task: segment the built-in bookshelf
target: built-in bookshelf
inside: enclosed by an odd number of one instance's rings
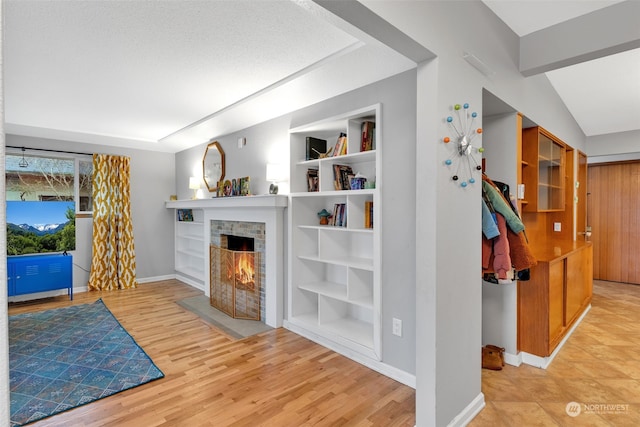
[[[175,209],[175,269],[177,273],[185,275],[199,282],[198,284],[204,283],[205,275],[205,253],[204,230],[204,214],[202,209]]]
[[[380,360],[380,220],[380,189],[374,185],[379,178],[380,144],[379,131],[380,104],[290,129],[291,152],[289,224],[289,289],[288,324],[291,329],[309,338],[346,354],[358,353],[374,360]],[[307,160],[307,138],[327,141],[327,149],[334,147],[328,156]],[[322,211],[331,215],[324,224],[320,223]],[[331,155],[337,150],[340,155]]]

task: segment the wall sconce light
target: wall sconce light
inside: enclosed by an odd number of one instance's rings
[[[269,189],[269,194],[278,194],[278,187],[277,183],[283,180],[284,176],[283,171],[283,166],[279,164],[268,163],[266,166],[266,180],[271,182]]]
[[[196,177],[190,177],[189,180],[189,189],[194,190],[194,193],[192,199],[196,200],[197,196],[197,193],[200,188],[200,182],[198,178]]]

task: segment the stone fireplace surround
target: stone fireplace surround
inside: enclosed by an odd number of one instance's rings
[[[265,322],[266,316],[265,291],[265,277],[266,271],[265,266],[266,254],[265,245],[266,241],[265,226],[263,222],[236,221],[222,220],[210,220],[210,244],[223,249],[229,249],[226,236],[234,236],[254,239],[253,240],[254,247],[253,251],[258,253],[262,256],[258,257],[260,261],[259,265],[254,266],[256,276],[259,276],[257,281],[260,285],[260,319]]]
[[[282,326],[284,314],[284,268],[285,264],[284,239],[285,221],[284,210],[287,206],[287,195],[265,195],[263,196],[249,196],[229,197],[193,200],[184,203],[184,207],[203,210],[204,233],[206,246],[204,288],[205,294],[210,298],[210,274],[211,268],[209,256],[209,244],[220,246],[220,241],[215,239],[214,235],[219,233],[215,227],[223,222],[236,223],[249,223],[238,227],[241,231],[252,227],[257,223],[264,223],[264,254],[263,258],[264,272],[264,280],[262,285],[264,289],[264,299],[261,303],[263,308],[262,319],[266,324],[274,328]],[[239,235],[247,235],[240,231]],[[222,234],[238,234],[226,232]]]

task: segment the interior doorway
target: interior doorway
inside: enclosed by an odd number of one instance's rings
[[[591,240],[593,244],[593,257],[594,279],[601,280],[640,284],[640,261],[637,255],[640,250],[640,161],[598,164],[590,164],[588,170],[588,185],[589,193],[587,205],[588,224],[591,228]]]

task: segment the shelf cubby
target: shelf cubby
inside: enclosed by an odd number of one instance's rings
[[[380,116],[380,104],[290,129],[291,159],[290,181],[291,187],[289,214],[291,224],[289,254],[290,265],[289,284],[290,303],[288,321],[293,325],[309,332],[308,338],[331,341],[331,347],[344,348],[380,361],[380,262],[379,189],[374,184],[363,189],[337,190],[334,184],[334,165],[349,165],[354,173],[364,176],[370,184],[380,180],[380,149],[379,126],[374,129],[376,148],[361,152],[360,132],[365,121],[377,123]],[[306,160],[306,137],[326,139],[328,148],[334,146],[340,133],[347,133],[347,155]],[[337,204],[344,205],[345,226],[321,225],[318,213],[324,209],[332,214]],[[318,191],[308,191],[307,171],[311,169],[318,172]],[[365,223],[372,214],[373,224]]]

